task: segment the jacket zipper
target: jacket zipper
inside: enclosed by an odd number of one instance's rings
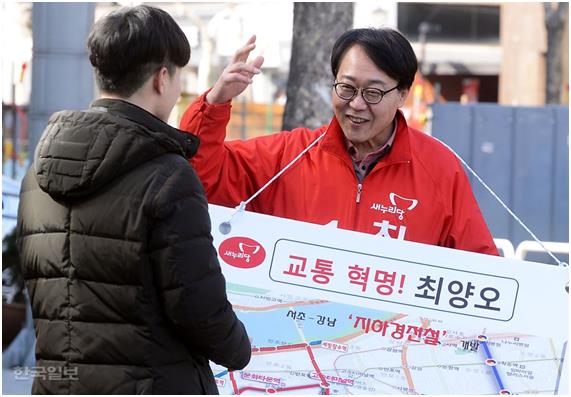
[[[357,186],[356,201],[354,217],[353,224],[353,230],[358,230],[360,214],[360,207],[361,195],[363,187],[362,183],[358,183]]]
[[[363,188],[363,184],[359,181],[357,185],[356,200],[355,198],[356,204],[355,211],[354,224],[353,228],[354,230],[358,230],[360,214],[360,208],[361,195]],[[375,165],[374,169],[366,176],[369,177],[374,172],[385,167],[395,164],[406,163],[410,163],[410,161],[406,160],[407,161],[402,161],[390,164],[383,165],[380,167],[376,167]],[[355,175],[355,179],[357,179],[356,177]]]

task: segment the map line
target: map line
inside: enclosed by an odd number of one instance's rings
[[[236,380],[235,380],[233,372],[229,372],[229,376],[232,384],[233,389],[235,394],[239,394],[239,390],[237,386]]]
[[[483,346],[486,358],[486,363],[490,362],[489,366],[491,367],[493,373],[497,384],[499,388],[499,392],[501,393],[505,391],[505,388],[498,371],[496,365],[496,360],[492,356],[489,347],[487,343],[487,338],[484,336],[480,336],[479,339],[481,345]]]
[[[248,312],[257,311],[262,312],[271,311],[282,308],[287,307],[301,306],[322,304],[331,302],[324,300],[308,300],[306,301],[300,301],[288,302],[266,306],[248,306],[236,304],[232,305],[234,309],[241,311]]]
[[[271,389],[276,392],[280,392],[298,390],[313,388],[317,388],[321,386],[318,384],[311,384],[309,385],[303,385]],[[268,392],[268,388],[263,388],[252,386],[246,386],[238,390],[237,394],[240,394],[244,392],[249,390],[254,391]]]
[[[220,378],[224,376],[228,373],[228,370],[225,370],[221,372],[213,376],[215,376],[215,378]]]
[[[562,372],[564,365],[565,355],[567,348],[567,341],[565,341],[563,345],[563,347],[561,355],[560,362],[557,379],[556,383],[555,392],[554,394],[559,394],[559,387],[562,374]]]
[[[306,345],[306,349],[308,353],[312,364],[318,376],[321,381],[321,387],[323,387],[325,391],[325,394],[329,395],[330,394],[329,389],[329,385],[321,371],[315,359],[312,349],[310,345]]]

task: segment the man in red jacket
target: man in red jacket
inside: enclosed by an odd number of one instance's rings
[[[388,237],[495,255],[497,251],[462,167],[455,155],[435,139],[408,126],[401,111],[417,70],[417,60],[409,41],[395,29],[368,29],[347,30],[336,42],[331,55],[333,118],[329,124],[315,130],[299,128],[249,140],[225,142],[226,129],[230,116],[231,100],[245,90],[263,63],[262,56],[248,62],[248,56],[255,46],[254,36],[236,54],[213,87],[190,105],[181,120],[181,129],[195,133],[201,138],[201,145],[197,155],[191,161],[203,183],[210,203],[233,207],[248,198],[320,136],[317,143],[253,201],[248,209],[256,212],[320,224],[337,222],[338,227]]]

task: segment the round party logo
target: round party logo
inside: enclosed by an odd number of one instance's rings
[[[266,257],[265,249],[256,241],[247,237],[233,237],[223,241],[220,245],[219,250],[219,255],[222,260],[229,265],[239,268],[252,268],[261,265]]]

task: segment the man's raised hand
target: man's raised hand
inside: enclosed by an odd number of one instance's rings
[[[256,36],[254,34],[247,42],[244,46],[237,50],[230,63],[224,70],[214,85],[211,91],[207,94],[206,99],[210,104],[217,104],[229,101],[243,92],[252,81],[253,76],[259,73],[264,60],[263,56],[259,56],[248,62],[248,58],[250,53],[255,47]]]

